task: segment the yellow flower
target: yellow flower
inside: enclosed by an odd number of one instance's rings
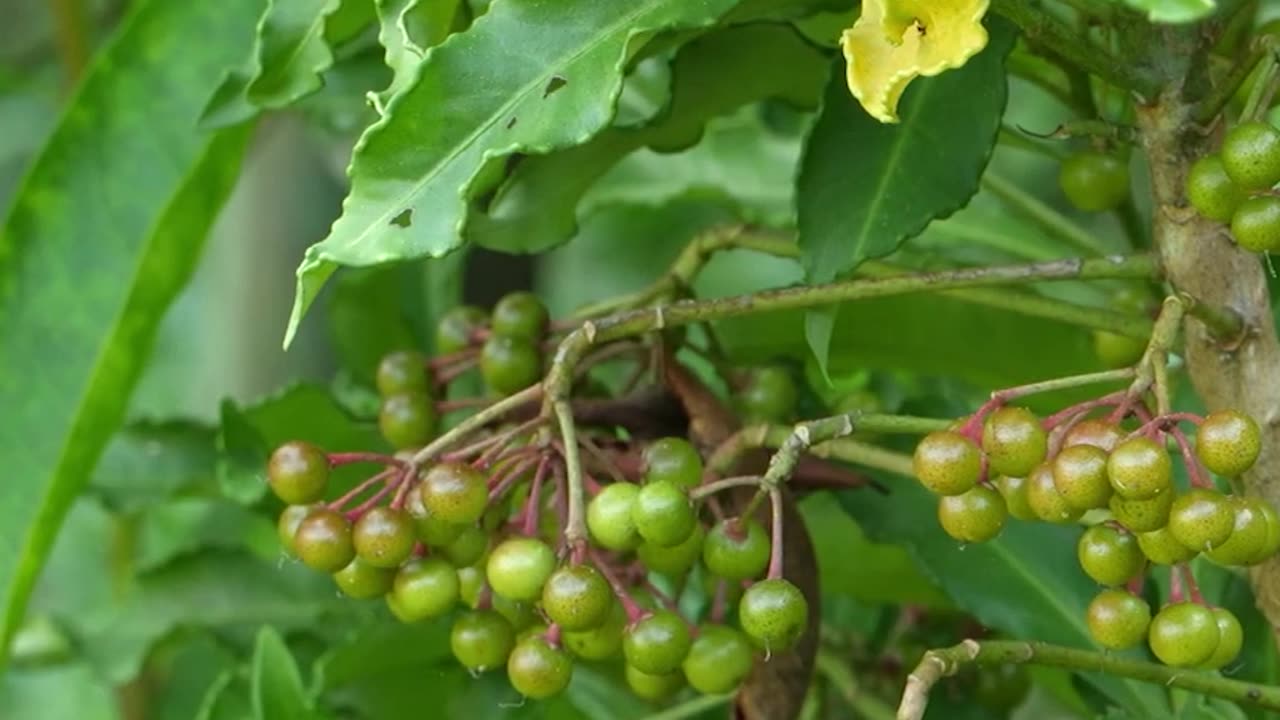
[[[937,75],[946,70],[959,67],[985,47],[989,37],[981,22],[990,0],[863,0],[861,17],[842,34],[841,43],[847,63],[847,82],[851,91],[868,113],[882,122],[898,122],[897,104],[908,83],[916,77]]]

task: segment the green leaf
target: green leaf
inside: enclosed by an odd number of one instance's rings
[[[701,139],[704,126],[711,119],[758,100],[776,98],[798,106],[814,106],[820,94],[827,57],[805,41],[792,27],[778,24],[757,24],[727,28],[696,39],[681,49],[672,65],[673,86],[669,105],[653,123],[639,127],[612,127],[583,145],[549,155],[533,156],[520,163],[485,215],[469,217],[467,239],[487,247],[510,252],[539,252],[567,240],[576,230],[579,199],[626,155],[646,146],[666,154],[692,146]],[[669,192],[680,184],[676,178],[664,174],[662,187]],[[727,188],[755,175],[722,178]]]
[[[5,647],[23,613],[26,598],[62,518],[122,416],[128,395],[145,361],[160,317],[191,274],[210,224],[234,184],[249,128],[211,135],[196,130],[196,117],[218,74],[247,43],[256,0],[229,0],[218,3],[144,3],[133,13],[87,73],[80,89],[23,184],[0,235],[0,347],[22,350],[0,354],[0,406],[6,408],[6,423],[18,431],[0,433],[0,450],[11,476],[0,512],[0,587],[5,588],[0,647]],[[157,63],[162,57],[182,57],[182,62]]]
[[[201,488],[212,489],[215,463],[214,429],[201,424],[183,421],[141,421],[122,428],[111,440],[94,470],[90,486],[114,510],[128,512],[165,501],[174,493]]]
[[[367,131],[357,145],[350,170],[352,189],[328,237],[308,250],[299,272],[297,295],[285,342],[290,343],[299,321],[337,265],[361,266],[445,254],[458,247],[467,202],[492,187],[502,158],[517,152],[542,153],[583,142],[609,123],[622,82],[621,69],[645,39],[659,30],[705,26],[734,4],[734,0],[508,0],[493,7],[466,32],[430,52],[413,83],[391,101],[386,116]]]
[[[4,720],[117,720],[120,716],[112,688],[95,675],[92,669],[83,662],[36,669],[15,669],[0,677],[0,707],[4,708]]]
[[[462,0],[375,0],[379,24],[379,39],[385,50],[385,63],[393,74],[392,83],[378,95],[378,107],[383,111],[392,97],[410,84],[428,49],[443,41],[462,18]]]
[[[1185,23],[1203,19],[1217,10],[1217,3],[1213,0],[1124,0],[1125,4],[1135,9],[1145,12],[1150,20],[1155,22],[1176,23]]]
[[[883,124],[866,113],[846,87],[843,57],[833,63],[823,107],[806,147],[797,182],[798,234],[807,281],[822,284],[858,267],[865,260],[889,254],[936,219],[946,217],[963,207],[978,190],[980,177],[990,157],[1000,126],[1008,93],[1003,64],[1017,31],[1008,23],[992,17],[989,46],[961,68],[914,82],[899,104],[900,124]],[[805,320],[808,340],[821,365],[826,363],[835,324],[833,310],[812,311]]]
[[[342,276],[335,285],[328,315],[335,348],[345,368],[367,385],[372,386],[377,366],[384,355],[391,351],[420,348],[424,344],[415,332],[406,310],[422,304],[423,297],[412,297],[416,277],[421,275],[421,265],[399,264],[381,268],[362,268]]]
[[[251,694],[254,720],[305,720],[312,715],[299,671],[293,657],[280,634],[272,627],[262,627],[257,636],[251,671]]]
[[[150,508],[143,513],[136,528],[134,564],[139,573],[154,570],[184,556],[206,548],[247,549],[264,559],[271,560],[279,556],[279,540],[274,524],[265,518],[231,502],[198,498],[178,498]]]

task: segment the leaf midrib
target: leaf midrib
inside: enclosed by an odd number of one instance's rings
[[[286,68],[291,66],[307,44],[326,24],[329,18],[340,9],[343,0],[335,0],[329,12],[324,12],[323,7],[309,26],[298,43],[294,44],[293,49],[288,53],[286,62],[276,66]],[[249,83],[247,94],[252,97],[263,77],[267,74],[259,59],[260,70],[257,76]]]

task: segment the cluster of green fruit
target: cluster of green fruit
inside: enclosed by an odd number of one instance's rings
[[[1009,516],[1022,520],[1088,524],[1078,542],[1078,562],[1089,577],[1106,587],[1087,608],[1087,623],[1096,642],[1112,650],[1133,647],[1146,640],[1157,658],[1170,666],[1220,668],[1231,662],[1241,650],[1240,623],[1228,610],[1204,606],[1186,563],[1200,554],[1224,567],[1260,564],[1280,550],[1280,515],[1262,498],[1223,494],[1204,476],[1204,468],[1223,478],[1235,478],[1253,467],[1260,450],[1260,430],[1249,416],[1233,410],[1217,411],[1203,418],[1184,413],[1149,419],[1135,430],[1124,429],[1113,417],[1084,417],[1088,413],[1066,411],[1043,422],[1024,407],[1003,406],[922,438],[913,457],[914,472],[923,485],[940,496],[937,515],[942,529],[962,542],[982,542],[998,536]],[[1139,593],[1149,566],[1170,565],[1176,591],[1153,619],[1149,604]],[[1189,489],[1179,492],[1173,480],[1173,462],[1166,437],[1178,447],[1192,482]],[[1180,420],[1198,424],[1194,447],[1176,426]],[[1182,581],[1186,581],[1192,600],[1183,601]]]
[[[1250,121],[1236,125],[1226,133],[1219,152],[1205,156],[1191,166],[1186,181],[1186,194],[1191,204],[1199,214],[1208,219],[1229,224],[1232,235],[1239,246],[1250,251],[1262,253],[1280,250],[1280,198],[1272,190],[1280,181],[1280,130],[1263,121]]]

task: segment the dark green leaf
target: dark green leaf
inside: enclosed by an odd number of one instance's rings
[[[654,31],[707,25],[735,3],[729,0],[510,0],[495,6],[462,34],[428,54],[413,82],[390,102],[386,116],[360,139],[350,169],[352,187],[342,214],[325,240],[309,249],[299,271],[298,292],[285,343],[292,337],[301,318],[337,265],[360,266],[446,254],[458,246],[467,200],[491,189],[502,158],[516,152],[543,153],[580,143],[601,130],[611,118],[622,81],[620,67]]]
[[[175,492],[199,487],[212,488],[215,462],[215,430],[192,422],[135,422],[120,430],[109,443],[93,474],[90,487],[114,509],[127,512],[165,500]]]
[[[411,83],[427,49],[441,43],[456,26],[461,18],[462,0],[374,0],[380,26],[379,39],[385,50],[385,63],[393,74],[392,82],[379,95],[379,105],[384,110],[391,97]]]
[[[193,720],[245,720],[250,717],[252,712],[249,681],[238,670],[228,670],[218,677],[208,689],[201,705]]]
[[[228,399],[222,402],[220,411],[221,421],[217,439],[218,457],[216,471],[219,487],[224,496],[244,505],[255,503],[265,497],[268,491],[265,475],[265,464],[271,452],[267,442],[242,410],[232,401]]]
[[[0,402],[12,431],[0,434],[0,456],[5,457],[10,479],[0,511],[0,585],[5,591],[0,647],[6,646],[21,616],[28,594],[62,518],[122,416],[128,394],[147,356],[157,323],[192,271],[210,224],[231,188],[248,135],[247,128],[211,136],[195,129],[200,106],[217,81],[217,75],[247,44],[257,0],[229,0],[218,3],[150,3],[139,5],[85,77],[80,89],[22,186],[0,234],[0,347],[12,349],[0,355]],[[166,57],[182,57],[182,62],[156,62]]]
[[[154,570],[178,558],[206,548],[247,549],[265,559],[273,559],[280,554],[279,541],[274,524],[261,515],[252,513],[240,505],[223,500],[196,498],[179,498],[150,507],[142,513],[136,528],[134,565],[139,573]]]
[[[258,631],[251,671],[251,694],[254,720],[305,720],[311,716],[308,699],[304,690],[300,673],[293,657],[280,634],[273,627],[267,626]]]
[[[423,347],[422,339],[416,335],[406,311],[421,305],[424,298],[408,296],[412,291],[422,289],[413,280],[421,277],[421,264],[398,264],[382,268],[363,268],[341,276],[335,286],[328,313],[334,344],[344,367],[365,384],[372,386],[377,365],[385,354],[392,351]]]
[[[165,681],[151,696],[148,708],[148,717],[157,720],[192,720],[198,716],[210,690],[223,674],[235,668],[235,657],[216,641],[211,633],[193,633],[181,639],[180,644],[168,650],[157,664],[162,664]]]

